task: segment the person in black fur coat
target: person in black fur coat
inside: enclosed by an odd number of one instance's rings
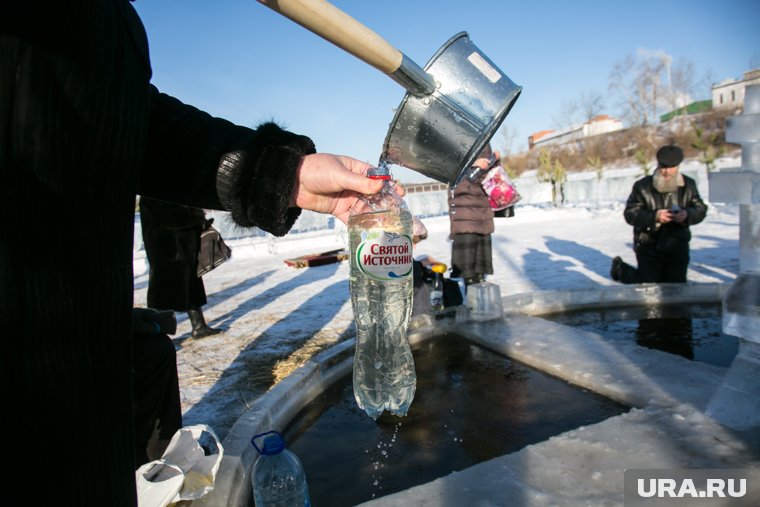
[[[359,194],[379,192],[383,182],[364,177],[368,164],[347,157],[318,153],[310,138],[286,131],[272,122],[250,129],[212,116],[163,93],[150,84],[151,70],[146,33],[136,12],[128,0],[73,0],[66,2],[3,2],[0,12],[0,199],[6,212],[0,250],[0,325],[4,355],[2,371],[6,408],[14,415],[3,419],[4,433],[23,445],[23,452],[15,453],[17,470],[39,470],[41,459],[50,465],[44,476],[45,492],[64,505],[136,506],[131,325],[133,302],[132,254],[135,202],[137,194],[206,209],[228,210],[238,226],[260,228],[278,236],[286,234],[304,208],[333,215],[345,222]]]
[[[196,339],[217,334],[221,330],[208,327],[201,308],[208,302],[202,277],[197,276],[198,254],[200,247],[200,237],[208,222],[204,210],[170,202],[141,197],[139,202],[140,210],[140,219],[145,250],[149,265],[149,281],[147,295],[147,304],[150,309],[168,309],[187,313],[191,323],[191,337]]]

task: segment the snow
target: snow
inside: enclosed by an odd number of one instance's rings
[[[203,309],[210,326],[225,328],[225,333],[196,341],[188,339],[190,327],[185,314],[178,313],[178,359],[185,423],[209,423],[223,438],[234,419],[226,416],[240,413],[263,389],[249,387],[247,365],[253,363],[251,375],[277,381],[277,361],[286,361],[306,349],[317,352],[353,335],[353,319],[348,290],[348,264],[344,262],[314,268],[298,269],[286,266],[283,260],[295,256],[346,247],[344,236],[332,233],[293,239],[287,238],[270,245],[263,241],[232,240],[233,259],[204,277],[209,302]],[[488,280],[499,284],[502,296],[548,290],[585,289],[618,285],[609,278],[610,258],[620,254],[627,262],[636,263],[631,247],[631,228],[622,220],[622,204],[602,208],[577,207],[557,209],[552,207],[520,206],[514,217],[496,219],[496,230],[493,236],[494,274]],[[705,221],[693,228],[692,257],[688,277],[693,283],[724,283],[732,281],[738,271],[738,207],[712,204]],[[416,253],[426,253],[449,265],[451,245],[448,239],[448,216],[425,219],[429,234],[428,239],[418,245]],[[135,305],[146,306],[147,274],[144,252],[139,251],[135,260]]]
[[[483,498],[479,505],[495,505],[512,495],[520,505],[622,505],[622,476],[618,473],[624,456],[627,468],[760,468],[758,438],[749,446],[701,413],[726,370],[664,354],[640,354],[635,346],[614,349],[585,335],[552,340],[551,322],[525,315],[510,317],[502,332],[509,334],[509,325],[526,326],[547,341],[512,336],[503,341],[510,354],[545,363],[541,366],[552,374],[552,364],[575,373],[578,385],[593,385],[609,396],[638,408],[595,426],[593,432],[583,427],[420,487],[371,502],[380,505],[460,505]],[[348,289],[348,262],[303,269],[288,267],[283,259],[347,247],[345,229],[340,223],[336,230],[291,235],[275,240],[270,237],[231,239],[232,259],[204,277],[209,303],[203,308],[208,323],[226,332],[195,341],[189,338],[190,326],[185,314],[178,314],[178,331],[175,336],[184,425],[208,423],[223,440],[241,414],[289,373],[317,353],[354,336],[353,320]],[[546,291],[613,288],[620,285],[609,278],[610,261],[616,255],[635,265],[635,257],[631,249],[632,228],[622,220],[623,201],[588,204],[576,203],[560,208],[525,198],[513,218],[497,218],[493,242],[494,274],[487,279],[498,284],[505,301]],[[737,205],[710,203],[706,221],[692,228],[691,259],[688,275],[689,285],[729,284],[739,272],[739,209]],[[415,255],[428,254],[450,265],[449,217],[423,218],[430,236],[416,247]],[[146,306],[147,266],[143,250],[135,250],[135,306]],[[700,179],[700,191],[707,202],[709,193]],[[696,448],[710,449],[709,453],[694,453]],[[613,170],[605,178],[620,177]]]

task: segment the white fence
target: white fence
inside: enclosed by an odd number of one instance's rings
[[[572,173],[568,175],[568,180],[564,186],[565,205],[584,205],[602,206],[617,202],[625,202],[635,181],[643,176],[642,169],[635,167],[624,168],[604,171],[600,179],[595,172]],[[446,189],[427,192],[416,192],[407,194],[406,201],[412,213],[422,218],[448,214]],[[538,182],[535,171],[528,171],[514,182],[522,198],[517,207],[528,205],[547,205],[552,203],[551,184]],[[308,211],[303,211],[288,235],[324,232],[333,232],[338,233],[345,230],[345,226],[332,216]],[[250,238],[251,242],[272,242],[278,239],[257,228],[243,229],[234,225],[226,212],[212,211],[206,215],[215,218],[214,225],[226,239]],[[703,199],[707,200],[709,193],[709,185],[705,166],[695,161],[690,161],[682,165],[682,172],[695,179]],[[134,250],[142,250],[142,236],[140,226],[139,212],[135,219],[135,235]],[[717,164],[718,168],[735,167],[742,165],[739,157],[721,159]]]

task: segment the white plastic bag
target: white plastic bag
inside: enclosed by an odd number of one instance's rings
[[[209,426],[201,424],[182,428],[175,433],[161,459],[142,465],[136,472],[137,491],[139,507],[164,507],[170,504],[184,500],[195,500],[201,498],[213,489],[215,480],[223,455],[223,449],[217,436]]]

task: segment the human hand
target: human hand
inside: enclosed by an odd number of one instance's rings
[[[480,157],[482,158],[478,158],[473,162],[472,167],[476,167],[482,170],[490,169],[489,168],[495,159],[493,158],[486,158]]]
[[[404,196],[406,192],[402,185],[396,180],[394,180],[393,183],[395,193],[402,197]]]
[[[426,267],[431,267],[432,265],[440,263],[438,260],[428,255],[427,254],[424,258],[420,259],[421,264]]]
[[[321,153],[317,153],[304,156],[297,170],[296,181],[289,205],[318,212],[331,214],[343,222],[347,223],[351,208],[362,195],[377,193],[383,187],[383,181],[367,178],[365,174],[371,165],[350,157]]]
[[[482,157],[478,158],[473,162],[473,166],[477,167],[483,170],[487,170],[492,168],[500,164],[501,157],[499,151],[493,151],[491,158]]]
[[[688,218],[688,214],[687,211],[681,208],[677,213],[671,213],[672,220],[678,223],[682,223]]]
[[[661,209],[656,211],[656,221],[663,224],[667,224],[673,220],[673,216],[669,209]]]

